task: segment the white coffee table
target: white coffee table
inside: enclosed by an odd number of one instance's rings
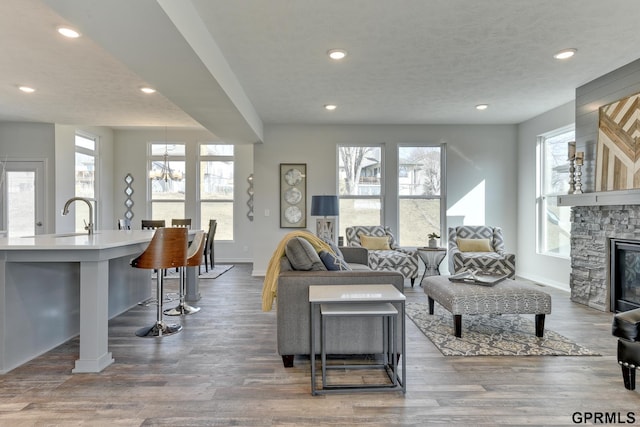
[[[311,372],[311,387],[312,395],[334,392],[359,391],[379,391],[399,390],[406,393],[406,353],[405,330],[405,295],[394,286],[390,284],[364,284],[362,285],[331,285],[323,286],[315,285],[309,286],[310,318],[311,325],[310,350]],[[391,379],[391,385],[370,385],[366,384],[341,386],[340,385],[326,386],[326,359],[322,356],[323,382],[323,390],[316,389],[315,330],[315,320],[316,312],[322,316],[323,310],[326,316],[362,316],[399,317],[401,325],[401,336],[398,341],[397,330],[393,325],[391,336],[385,336],[391,344],[401,342],[401,368],[397,364],[397,353],[390,357],[396,361],[390,361],[384,366]],[[396,315],[393,310],[383,309],[385,303],[391,303],[398,310]],[[324,353],[324,344],[321,335],[321,357]],[[342,311],[339,305],[344,305]],[[324,306],[322,311],[320,305]]]

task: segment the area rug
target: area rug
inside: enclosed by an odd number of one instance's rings
[[[198,278],[207,279],[214,279],[218,277],[228,271],[234,267],[234,265],[216,264],[214,268],[210,268],[208,272],[204,272],[204,267],[201,268],[201,273]],[[168,269],[165,277],[170,279],[179,277],[179,273],[174,270],[176,269]],[[151,276],[155,278],[155,273]]]
[[[406,314],[445,356],[601,356],[594,352],[545,327],[544,338],[536,338],[534,321],[519,315],[470,315],[462,317],[462,338],[455,338],[453,330],[453,316],[439,305],[435,303],[434,315],[428,315],[428,303],[406,303]]]

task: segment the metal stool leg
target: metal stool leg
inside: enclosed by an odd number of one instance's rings
[[[156,322],[153,326],[140,328],[136,333],[137,336],[142,337],[159,337],[171,335],[181,331],[182,325],[177,324],[167,325],[163,320],[163,306],[162,302],[164,279],[164,270],[158,271],[156,280],[157,282],[157,315]]]
[[[165,310],[164,313],[169,316],[174,316],[187,315],[196,313],[200,311],[200,307],[194,307],[190,305],[185,302],[186,290],[186,267],[180,267],[179,272],[180,283],[179,298],[179,303],[176,307],[169,309]]]

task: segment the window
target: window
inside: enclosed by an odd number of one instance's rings
[[[209,219],[216,219],[218,224],[215,239],[220,240],[233,240],[234,186],[234,146],[218,144],[200,144],[200,199],[201,221],[203,225],[209,223]]]
[[[442,209],[444,205],[442,199],[443,156],[445,152],[442,145],[436,146],[398,146],[398,157],[399,232],[398,241],[405,246],[424,246],[429,234],[434,232],[441,236],[442,230]]]
[[[97,185],[96,181],[97,171],[97,138],[86,135],[76,134],[75,137],[75,196],[84,198],[90,201],[93,205],[94,219],[93,217],[94,224],[98,224],[98,212],[96,207]],[[89,221],[89,207],[84,203],[75,203],[75,232],[85,232],[85,223]]]
[[[185,187],[186,183],[185,170],[185,145],[174,143],[150,143],[150,152],[148,164],[150,183],[151,205],[151,219],[158,220],[165,220],[166,225],[170,225],[173,218],[185,218]]]
[[[538,236],[537,249],[540,254],[555,255],[568,258],[570,249],[570,207],[558,206],[558,195],[568,194],[569,184],[568,142],[575,140],[575,134],[574,125],[542,136],[538,137],[538,163],[539,187],[537,202],[537,215]]]
[[[381,146],[338,146],[339,211],[340,235],[344,235],[346,227],[357,225],[382,225],[383,177],[383,163]]]

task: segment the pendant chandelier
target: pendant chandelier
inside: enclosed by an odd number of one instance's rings
[[[160,171],[152,169],[149,174],[150,179],[160,180],[164,180],[166,183],[170,180],[182,180],[182,173],[179,171],[172,171],[170,166],[168,150],[167,129],[165,125],[164,135],[165,133],[165,151],[163,157],[163,161],[162,166]]]

